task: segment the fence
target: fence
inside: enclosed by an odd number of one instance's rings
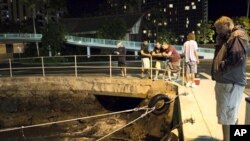
[[[42,77],[53,75],[72,75],[76,77],[80,75],[87,74],[102,74],[111,77],[115,74],[115,75],[119,74],[119,71],[122,67],[117,66],[118,55],[90,55],[92,56],[84,55],[73,55],[69,56],[38,57],[22,58],[10,59],[2,60],[0,66],[0,73],[1,77],[7,77],[30,76],[44,76]],[[137,55],[126,55],[126,68],[131,75],[136,76],[141,73],[142,67],[140,57]],[[151,67],[150,70],[150,78],[152,79],[155,68]],[[150,62],[151,66],[153,66],[154,61],[151,57]],[[165,72],[165,69],[160,70]],[[183,63],[182,64],[182,68],[184,68]]]

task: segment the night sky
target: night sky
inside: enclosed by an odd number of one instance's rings
[[[213,21],[223,15],[231,17],[240,16],[246,16],[247,4],[246,0],[208,0],[209,4],[208,13],[208,19]],[[80,17],[85,16],[81,13],[91,13],[97,11],[100,3],[104,2],[106,0],[68,0],[68,6],[69,14],[74,17]]]
[[[247,0],[209,0],[208,19],[213,21],[220,17],[221,16],[225,15],[226,16],[232,17],[241,16],[246,16],[247,6]]]

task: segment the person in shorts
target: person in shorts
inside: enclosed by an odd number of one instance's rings
[[[115,53],[118,55],[118,65],[120,68],[122,77],[126,77],[127,73],[126,66],[126,49],[123,44],[124,43],[120,41],[117,45],[118,49]]]
[[[249,44],[249,40],[247,32],[239,26],[235,26],[233,21],[230,17],[223,16],[215,21],[214,25],[217,34],[216,39],[216,43],[214,57],[211,70],[212,78],[216,82],[215,86],[216,108],[218,123],[222,125],[223,137],[223,141],[229,141],[230,139],[229,135],[230,133],[229,129],[229,125],[237,124],[237,120],[239,109],[240,104],[245,87],[247,83],[246,76],[246,67],[247,55]]]
[[[195,81],[194,83],[195,75],[197,72],[197,64],[199,64],[198,51],[198,45],[196,41],[195,40],[195,34],[191,32],[187,36],[187,40],[184,44],[183,53],[185,57],[186,79],[186,87],[190,87],[195,88],[196,86]]]
[[[147,76],[146,77],[149,78],[150,76],[150,70],[149,72],[150,68],[150,59],[151,55],[148,48],[148,41],[145,40],[141,46],[140,52],[141,56],[142,64],[142,73],[141,71],[142,75],[142,79],[143,77],[144,79],[145,75],[144,76],[145,72]]]
[[[177,52],[176,48],[172,45],[168,43],[165,41],[164,41],[162,46],[163,50],[163,56],[168,58],[165,59],[168,59],[168,63],[166,67],[166,68],[168,75],[168,79],[166,80],[170,81],[172,80],[172,76],[171,73],[174,72],[178,73],[178,74],[177,78],[181,76],[179,76],[180,72],[180,58],[181,58],[179,53]]]
[[[162,54],[163,52],[162,46],[160,42],[156,42],[155,45],[155,46],[152,52],[152,56],[155,61],[155,75],[153,80],[158,80],[159,72],[163,66],[163,61],[165,61],[165,59]]]

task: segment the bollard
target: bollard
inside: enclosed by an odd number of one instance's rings
[[[246,109],[245,122],[246,125],[250,125],[250,96],[245,98],[246,102]]]

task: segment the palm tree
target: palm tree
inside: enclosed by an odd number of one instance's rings
[[[22,1],[24,4],[25,5],[32,11],[32,17],[33,29],[35,36],[37,32],[36,29],[35,18],[36,14],[36,10],[40,7],[41,7],[44,2],[44,0],[22,0]],[[37,50],[37,54],[39,57],[39,46],[37,42],[36,43]]]

